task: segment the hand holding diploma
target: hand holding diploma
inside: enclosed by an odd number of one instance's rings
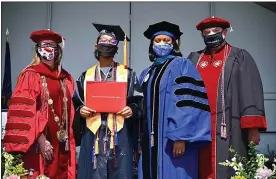
[[[81,116],[84,118],[90,117],[96,114],[96,111],[85,106],[83,106],[80,111]]]
[[[121,115],[125,118],[130,118],[133,114],[132,109],[128,106],[126,106],[126,107],[122,109],[122,110],[117,113],[119,115]]]

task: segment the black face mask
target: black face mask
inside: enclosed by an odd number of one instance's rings
[[[110,57],[114,57],[118,49],[118,47],[114,45],[108,44],[98,44],[98,49],[97,47],[98,55],[98,56],[107,57],[105,58]]]
[[[225,40],[224,38],[223,40],[223,36],[221,31],[220,33],[218,33],[211,35],[204,36],[204,41],[206,45],[207,48],[215,48],[221,45]]]

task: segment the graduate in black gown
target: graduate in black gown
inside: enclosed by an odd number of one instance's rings
[[[131,69],[114,61],[113,59],[118,49],[118,45],[119,41],[124,41],[129,40],[125,35],[120,26],[103,25],[99,24],[93,24],[99,33],[95,47],[95,57],[98,61],[98,63],[82,73],[77,81],[77,90],[74,96],[74,102],[76,113],[74,124],[74,129],[76,134],[80,136],[77,137],[77,143],[81,143],[78,173],[78,179],[133,179],[133,152],[135,143],[137,139],[134,134],[136,123],[142,115],[142,110],[140,104],[142,99],[142,95],[135,72]],[[85,106],[86,81],[124,81],[128,83],[127,90],[127,106],[118,113],[117,114],[99,113]],[[114,118],[115,132],[109,125]],[[118,121],[123,121],[123,125],[121,127]],[[95,121],[99,122],[99,126]]]

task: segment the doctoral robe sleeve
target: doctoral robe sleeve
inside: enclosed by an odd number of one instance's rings
[[[261,130],[266,130],[267,126],[265,115],[264,105],[264,101],[263,88],[261,78],[256,64],[254,60],[250,54],[246,50],[242,50],[239,57],[240,61],[239,76],[239,81],[238,85],[239,91],[239,102],[241,119],[241,128],[257,128]]]
[[[211,141],[211,121],[210,110],[209,106],[205,87],[203,82],[197,70],[193,64],[189,60],[185,59],[176,61],[169,75],[167,91],[167,95],[169,96],[169,101],[166,101],[166,105],[168,106],[168,128],[166,132],[166,137],[174,141],[184,141],[193,143],[196,142],[201,142],[203,143]]]
[[[41,102],[39,103],[41,85],[40,82],[40,75],[32,71],[26,71],[21,74],[19,78],[10,100],[10,104],[8,113],[8,117],[6,127],[6,132],[3,140],[5,149],[8,152],[26,152],[34,143],[42,133],[47,123],[47,119],[46,112],[38,107],[41,106]]]
[[[84,106],[84,86],[85,72],[81,74],[81,76],[77,79],[76,84],[76,88],[74,92],[73,98],[73,102],[75,110],[75,114],[72,128],[73,126],[74,135],[76,143],[76,146],[80,146],[81,142],[81,138],[84,132],[84,130],[86,126],[86,122],[84,118],[82,116],[81,118],[80,111],[81,107]]]

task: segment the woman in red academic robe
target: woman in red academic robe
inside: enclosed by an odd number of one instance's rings
[[[7,152],[18,152],[23,154],[24,168],[28,170],[33,170],[33,177],[43,174],[52,179],[76,179],[75,143],[72,128],[72,123],[74,115],[74,108],[71,100],[74,89],[74,81],[71,75],[63,69],[61,67],[62,49],[60,45],[63,41],[63,37],[53,31],[47,30],[40,30],[31,33],[30,38],[36,43],[35,48],[35,55],[31,64],[24,69],[19,76],[16,86],[11,97],[6,128],[6,133],[4,139],[4,147]]]

